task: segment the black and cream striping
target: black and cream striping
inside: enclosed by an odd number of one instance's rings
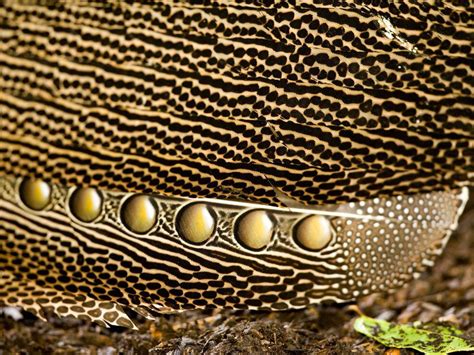
[[[2,267],[0,301],[10,305],[21,306],[41,316],[43,309],[51,309],[60,315],[71,315],[109,325],[134,326],[120,307],[127,306],[146,316],[173,310],[221,308],[281,310],[304,307],[312,303],[326,301],[345,302],[370,293],[396,289],[425,270],[442,250],[456,224],[467,198],[467,191],[440,192],[371,200],[339,205],[326,205],[323,210],[277,208],[263,205],[204,199],[198,201],[103,191],[87,188],[71,189],[37,180],[1,179],[0,184],[0,242],[4,245],[0,259]],[[84,211],[92,214],[94,219],[82,222]],[[82,196],[82,205],[76,205],[77,195]],[[131,212],[135,219],[126,219]]]
[[[397,289],[425,269],[442,250],[467,199],[466,187],[474,182],[473,62],[473,6],[467,1],[347,1],[325,0],[275,1],[240,0],[218,1],[167,1],[47,2],[2,0],[0,10],[0,303],[19,305],[40,314],[43,307],[108,324],[132,325],[120,307],[128,306],[146,315],[172,309],[228,307],[242,309],[293,309],[324,300],[347,301],[368,293]]]

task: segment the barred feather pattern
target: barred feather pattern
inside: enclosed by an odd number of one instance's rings
[[[324,210],[272,208],[254,204],[224,203],[220,200],[201,200],[215,211],[217,226],[213,237],[202,246],[187,243],[177,232],[177,210],[195,200],[170,199],[154,196],[158,209],[157,226],[143,236],[133,233],[122,224],[119,209],[128,194],[112,192],[105,193],[104,212],[94,223],[80,223],[68,210],[68,189],[53,185],[52,202],[47,210],[34,212],[24,206],[18,196],[18,182],[4,178],[0,183],[0,243],[7,247],[2,249],[0,261],[3,268],[0,298],[10,305],[27,305],[27,309],[36,313],[52,307],[60,315],[78,314],[102,324],[131,325],[129,318],[115,307],[128,306],[146,314],[197,308],[223,308],[279,310],[304,307],[312,303],[327,301],[346,302],[368,293],[394,290],[420,274],[443,249],[467,200],[467,190],[394,197],[389,199],[377,199],[340,205],[327,205]],[[265,211],[275,219],[275,232],[271,241],[263,250],[253,251],[243,247],[235,237],[235,224],[239,216],[251,210]],[[293,238],[298,221],[313,215],[325,216],[331,223],[334,234],[327,245],[319,251],[306,250],[298,245]],[[96,313],[100,303],[115,306],[98,317]],[[23,286],[28,292],[18,292],[18,282],[27,282],[30,286]]]
[[[0,303],[21,306],[41,316],[46,309],[108,325],[134,326],[122,308],[127,307],[149,317],[161,312],[194,308],[287,309],[325,301],[347,302],[368,293],[394,290],[420,274],[443,249],[467,200],[467,186],[474,181],[474,129],[472,108],[474,35],[471,4],[461,1],[262,1],[254,0],[141,2],[137,1],[71,2],[10,1],[2,0],[0,14]],[[200,245],[189,243],[179,234],[179,211],[196,201],[208,207],[216,225],[211,237]],[[135,194],[148,194],[156,208],[157,221],[147,233],[133,233],[121,215],[126,200]],[[244,246],[236,235],[240,219],[251,211],[262,211],[273,228],[270,242],[256,251]],[[72,192],[82,185],[96,188],[104,199],[99,218],[86,223],[78,220],[69,206]],[[331,227],[328,243],[317,250],[305,249],[294,239],[299,222],[318,215]],[[52,193],[46,208],[30,209],[21,198],[20,183],[27,177],[48,181]]]
[[[274,188],[301,204],[319,204],[459,187],[473,181],[472,66],[472,21],[469,10],[449,2],[433,5],[401,2],[376,6],[355,3],[307,1],[295,6],[290,1],[264,6],[260,2],[230,1],[221,5],[210,3],[163,2],[152,6],[121,3],[109,6],[68,4],[50,7],[26,6],[7,1],[0,11],[1,34],[0,49],[1,80],[0,172],[21,176],[34,175],[64,185],[92,184],[111,190],[151,192],[171,196],[235,199],[282,206]]]

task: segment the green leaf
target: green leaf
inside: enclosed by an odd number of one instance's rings
[[[416,324],[412,325],[404,324],[395,324],[382,320],[375,319],[362,315],[354,322],[354,329],[388,347],[397,348],[409,348],[417,350],[426,354],[444,354],[462,351],[474,351],[474,342],[462,337],[461,331],[452,326],[428,324]]]

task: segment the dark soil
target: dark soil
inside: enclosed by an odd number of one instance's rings
[[[18,322],[0,314],[0,354],[20,353],[31,354],[148,354],[240,353],[305,354],[344,354],[348,353],[407,354],[413,353],[405,350],[388,349],[353,331],[353,322],[356,316],[348,304],[312,307],[302,311],[274,313],[231,311],[209,312],[194,311],[176,315],[165,315],[153,322],[141,320],[140,331],[117,329],[106,329],[79,320],[51,318],[49,323],[43,322],[28,314]],[[451,239],[443,255],[437,262],[434,268],[404,289],[392,295],[373,295],[359,300],[358,305],[365,314],[391,321],[403,323],[416,321],[431,322],[451,322],[474,338],[474,205],[471,201],[462,218],[458,229]]]

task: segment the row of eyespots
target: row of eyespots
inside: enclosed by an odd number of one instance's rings
[[[180,209],[176,216],[176,229],[181,238],[192,244],[203,244],[216,233],[217,215],[211,205],[194,201]],[[257,209],[246,212],[237,218],[234,229],[235,237],[242,246],[255,251],[264,249],[274,237],[276,228],[276,220],[270,212],[264,210]],[[149,195],[137,194],[126,199],[120,208],[120,218],[123,225],[132,232],[139,234],[146,234],[154,228],[157,222],[158,206],[154,199]],[[294,227],[294,240],[300,246],[309,250],[319,250],[325,247],[331,240],[333,231],[329,220],[323,216],[317,215],[311,215],[296,223]],[[93,222],[100,216],[103,204],[102,194],[95,188],[76,188],[69,197],[69,210],[75,218],[85,223]],[[38,211],[47,207],[51,200],[51,186],[41,180],[24,179],[21,183],[19,189],[19,194],[22,201],[28,208]]]

